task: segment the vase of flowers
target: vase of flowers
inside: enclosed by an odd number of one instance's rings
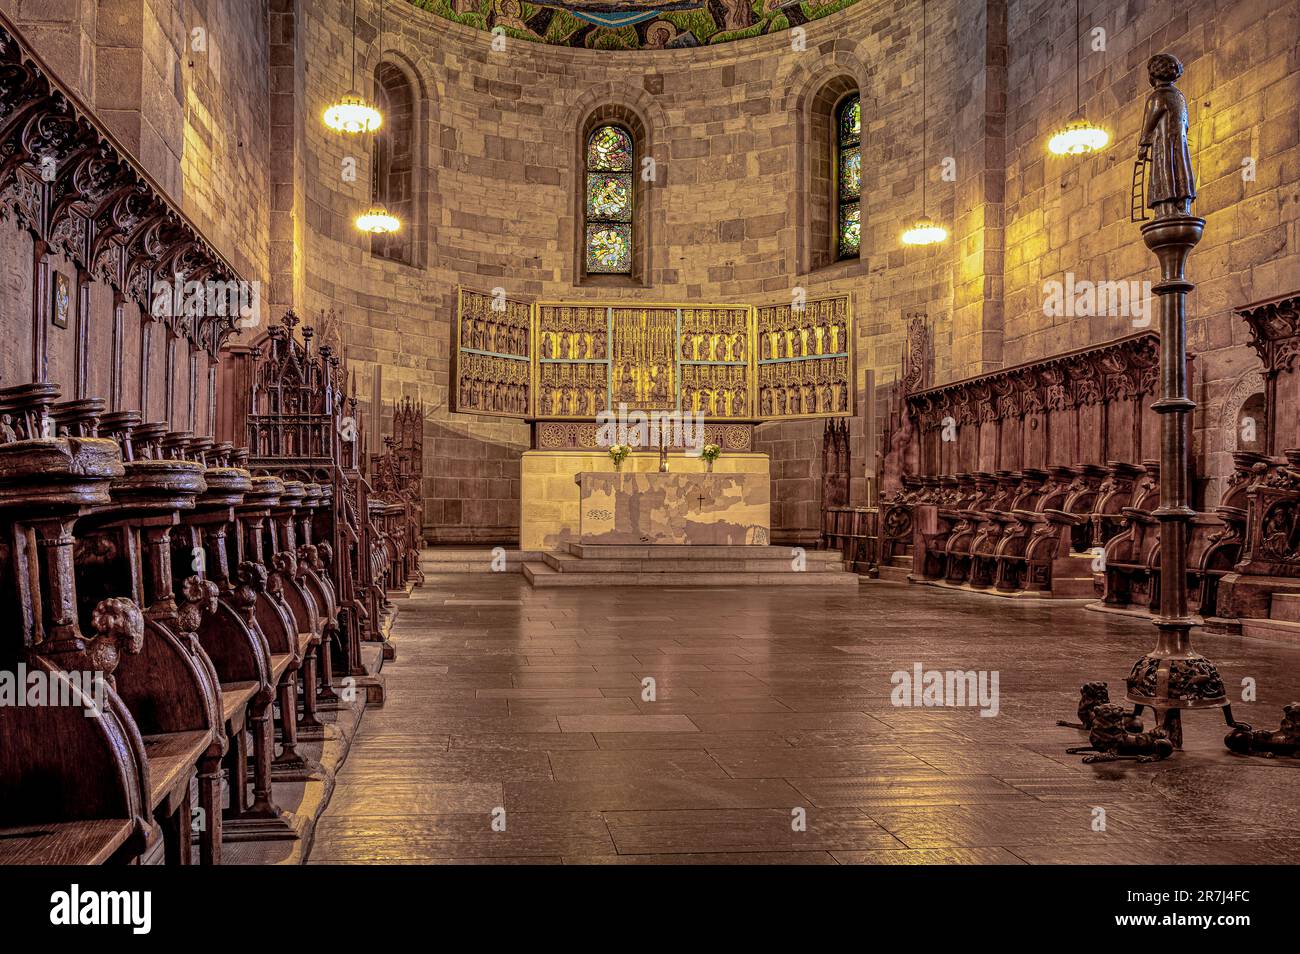
[[[714,463],[721,454],[721,449],[719,445],[710,443],[703,446],[701,453],[701,457],[706,461],[706,472],[712,473]]]
[[[616,472],[621,471],[621,465],[630,453],[630,446],[625,444],[615,444],[610,446],[609,453]]]

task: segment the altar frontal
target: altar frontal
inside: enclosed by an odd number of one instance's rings
[[[770,482],[764,475],[750,474],[632,473],[580,473],[574,478],[580,489],[580,542],[584,544],[630,545],[645,544],[743,545],[768,543],[770,508]]]

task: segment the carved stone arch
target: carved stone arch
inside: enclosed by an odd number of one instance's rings
[[[570,172],[568,178],[574,225],[570,238],[571,245],[572,281],[573,285],[651,287],[657,274],[658,258],[653,238],[662,231],[662,210],[658,194],[667,179],[666,147],[656,134],[667,126],[666,116],[661,106],[645,90],[614,83],[607,83],[588,88],[571,106]],[[597,127],[608,124],[621,126],[633,137],[633,259],[631,276],[587,275],[585,268],[585,217],[586,151],[588,137]]]
[[[1221,431],[1225,436],[1224,450],[1229,452],[1246,449],[1267,453],[1267,434],[1268,422],[1266,413],[1255,416],[1256,432],[1260,438],[1252,445],[1243,444],[1243,416],[1249,404],[1261,403],[1267,392],[1265,378],[1259,369],[1251,369],[1239,376],[1224,399],[1221,411],[1220,424]],[[1252,403],[1252,398],[1260,400]]]
[[[793,112],[796,118],[795,157],[795,187],[789,198],[789,219],[795,223],[796,243],[796,268],[802,274],[836,263],[837,255],[832,244],[835,234],[835,186],[831,159],[837,111],[843,100],[854,93],[860,96],[864,132],[862,149],[865,161],[867,145],[865,132],[874,108],[867,94],[868,72],[864,64],[850,51],[837,50],[820,57],[808,66],[799,60],[784,80],[778,80],[777,88],[785,87],[779,108],[784,112]]]

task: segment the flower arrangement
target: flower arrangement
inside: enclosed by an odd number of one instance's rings
[[[721,456],[721,447],[716,444],[709,443],[704,445],[700,453],[701,458],[705,460],[708,472],[712,472],[713,465],[717,458]]]
[[[609,454],[614,464],[616,470],[620,469],[622,463],[630,453],[631,449],[629,445],[625,444],[614,444],[609,447]]]

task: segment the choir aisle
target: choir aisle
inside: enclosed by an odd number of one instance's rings
[[[533,590],[518,573],[434,575],[404,603],[396,628],[397,661],[386,666],[387,704],[367,714],[314,838],[309,863],[420,862],[712,862],[895,863],[1193,862],[1296,863],[1300,858],[1300,778],[1291,759],[1240,759],[1225,751],[1217,713],[1187,715],[1185,754],[1159,765],[1085,765],[1063,750],[1084,740],[1054,720],[1073,717],[1080,683],[1108,677],[1113,693],[1152,637],[1149,623],[1041,603],[998,604],[966,594],[884,584],[790,594],[750,588]],[[1281,706],[1300,695],[1300,648],[1227,637],[1202,639],[1231,685],[1248,675],[1260,686],[1261,703],[1233,703],[1238,719],[1273,725]],[[894,684],[917,668],[999,675],[994,707],[941,708],[891,705]],[[1097,806],[1106,809],[1106,831],[1094,831]]]

